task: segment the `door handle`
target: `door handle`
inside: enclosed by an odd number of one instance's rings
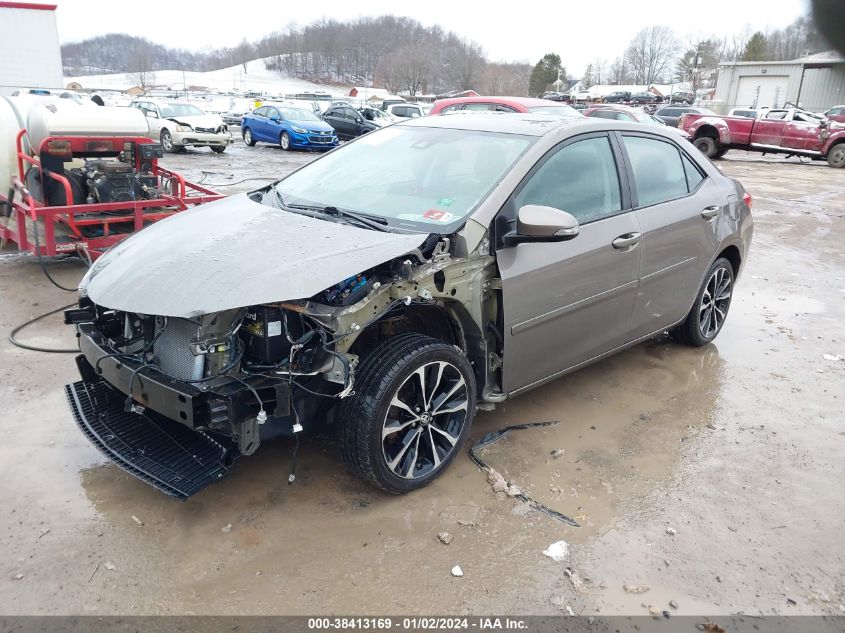
[[[710,220],[714,218],[720,212],[720,207],[716,205],[712,205],[714,206],[709,206],[702,210],[701,217],[706,220]]]
[[[616,249],[622,251],[629,250],[637,245],[641,238],[641,233],[637,232],[628,233],[618,237],[612,241],[612,246]]]

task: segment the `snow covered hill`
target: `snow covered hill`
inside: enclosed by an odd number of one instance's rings
[[[195,72],[175,70],[164,70],[147,73],[145,82],[148,86],[160,89],[180,90],[205,88],[210,91],[225,92],[236,92],[257,91],[262,93],[275,95],[308,92],[320,92],[340,96],[348,94],[350,86],[316,84],[308,81],[292,78],[280,72],[267,70],[262,58],[247,63],[246,72],[242,65],[208,72]],[[126,90],[139,84],[138,73],[120,73],[116,74],[64,77],[65,87],[71,82],[79,83],[84,90]]]

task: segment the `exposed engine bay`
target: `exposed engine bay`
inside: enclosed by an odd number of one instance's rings
[[[326,422],[331,423],[337,403],[355,393],[356,370],[362,358],[376,348],[381,341],[401,333],[423,331],[467,351],[478,377],[479,397],[496,402],[501,339],[499,301],[493,257],[457,257],[449,239],[433,235],[415,252],[351,276],[308,299],[255,305],[191,317],[172,317],[142,314],[102,307],[83,295],[78,309],[66,311],[66,322],[76,324],[82,352],[77,361],[85,384],[105,382],[123,398],[123,413],[166,418],[213,437],[226,449],[227,459],[254,453],[262,441],[278,436],[292,436]]]

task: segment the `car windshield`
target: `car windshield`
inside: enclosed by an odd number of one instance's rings
[[[340,208],[385,218],[390,226],[421,232],[453,232],[488,194],[521,155],[536,141],[535,137],[479,131],[405,126],[389,126],[369,134],[305,166],[274,185],[285,204]]]
[[[184,116],[204,115],[205,113],[199,108],[190,104],[183,104],[175,103],[173,104],[164,104],[160,105],[161,116],[165,118]]]
[[[313,112],[301,108],[284,107],[277,108],[285,119],[297,121],[307,121],[320,120]]]
[[[581,115],[573,108],[567,105],[544,105],[529,107],[528,111],[532,113],[545,114],[549,114],[562,117],[580,117]]]

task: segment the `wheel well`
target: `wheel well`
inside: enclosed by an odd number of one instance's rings
[[[412,305],[404,308],[401,312],[387,315],[364,329],[357,338],[350,349],[351,354],[365,355],[367,351],[375,348],[385,340],[401,334],[410,333],[417,333],[429,336],[464,349],[463,338],[460,327],[450,316],[444,307],[439,305]]]
[[[719,135],[718,131],[714,126],[710,125],[705,125],[698,129],[694,138],[707,137],[711,138],[718,143],[719,139]]]
[[[486,344],[484,338],[462,305],[455,303],[448,307],[440,304],[426,305],[414,304],[402,308],[401,312],[388,314],[363,330],[349,349],[350,353],[363,357],[376,348],[387,339],[405,333],[417,333],[426,335],[457,347],[466,355],[475,372],[479,394],[486,383],[487,375]]]
[[[736,246],[728,246],[721,252],[717,258],[723,258],[727,259],[733,268],[734,276],[738,275],[741,263],[741,256],[739,250]]]

